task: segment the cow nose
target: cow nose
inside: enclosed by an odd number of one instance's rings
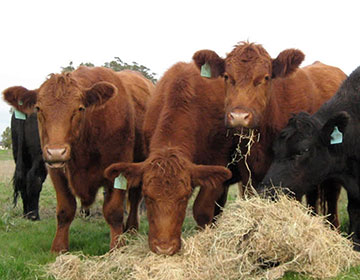
[[[250,112],[244,111],[232,111],[226,114],[226,126],[230,128],[233,128],[241,126],[244,127],[249,128],[251,124],[252,120],[252,115]]]
[[[63,148],[59,149],[47,149],[47,154],[49,158],[60,158],[64,156],[66,152],[66,148]]]
[[[157,246],[155,247],[158,254],[168,255],[172,255],[173,249],[173,247],[164,248]]]
[[[55,146],[46,145],[44,148],[44,157],[46,162],[49,163],[56,163],[65,162],[69,160],[70,158],[70,147],[67,145]]]
[[[179,243],[175,240],[170,242],[155,241],[153,245],[154,251],[155,253],[159,254],[168,255],[172,255],[176,253],[180,248],[181,247],[176,245]]]

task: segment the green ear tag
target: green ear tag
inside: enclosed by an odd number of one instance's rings
[[[26,120],[26,114],[23,113],[15,109],[14,108],[15,118],[21,120]]]
[[[211,68],[209,64],[207,63],[203,64],[201,67],[201,71],[200,73],[202,77],[212,78],[211,77]]]
[[[343,134],[339,131],[337,126],[335,126],[333,131],[331,135],[331,139],[330,144],[339,144],[343,142]]]
[[[126,190],[127,188],[127,181],[126,177],[121,174],[119,176],[115,178],[114,183],[114,187],[115,189]]]

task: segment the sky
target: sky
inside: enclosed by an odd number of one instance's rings
[[[339,67],[348,75],[360,64],[360,24],[358,12],[360,4],[357,0],[325,0],[304,0],[300,1],[282,0],[246,0],[216,0],[167,1],[147,0],[103,0],[99,1],[87,0],[64,0],[60,1],[42,0],[13,0],[0,2],[0,92],[11,86],[20,85],[30,89],[37,89],[50,73],[58,73],[73,60],[75,67],[82,62],[91,62],[98,66],[110,61],[117,57],[130,64],[134,61],[151,69],[160,78],[166,70],[179,61],[190,62],[195,51],[202,49],[212,49],[222,57],[232,50],[234,45],[242,40],[261,44],[274,59],[282,51],[289,48],[297,48],[304,52],[306,57],[301,66],[305,66],[318,60],[324,63]],[[10,123],[10,106],[0,97],[0,134]]]

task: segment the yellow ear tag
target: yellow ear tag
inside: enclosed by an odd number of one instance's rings
[[[211,68],[209,64],[207,63],[206,63],[201,66],[201,70],[200,75],[203,77],[211,78]]]
[[[119,176],[115,178],[114,183],[114,187],[115,189],[126,190],[127,188],[127,181],[126,177],[121,174]]]
[[[26,114],[23,113],[15,109],[14,110],[15,118],[21,120],[26,120]]]

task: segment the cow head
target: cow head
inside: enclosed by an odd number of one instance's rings
[[[129,187],[135,186],[142,180],[142,190],[145,200],[149,225],[149,245],[151,250],[156,253],[163,254],[172,255],[181,249],[181,229],[185,217],[188,201],[192,193],[192,188],[199,185],[203,188],[213,188],[218,186],[231,177],[231,172],[223,166],[216,166],[196,165],[183,158],[176,150],[177,149],[164,149],[156,153],[152,153],[146,161],[141,163],[119,163],[113,164],[105,170],[105,175],[108,179],[112,180],[121,173],[127,178]]]
[[[316,117],[312,117],[306,113],[300,113],[289,120],[288,126],[282,130],[279,136],[274,142],[273,147],[275,157],[258,191],[262,193],[273,186],[280,186],[289,190],[295,194],[298,200],[314,186],[325,180],[330,173],[342,168],[339,158],[344,154],[340,151],[342,147],[342,143],[338,142],[334,143],[332,140],[334,136],[334,131],[338,131],[343,135],[349,120],[349,116],[346,112],[342,111],[329,118],[323,126]]]
[[[71,157],[71,146],[80,137],[80,133],[87,110],[92,110],[94,107],[103,105],[116,92],[116,88],[112,84],[105,82],[99,82],[95,84],[90,88],[82,88],[72,76],[70,72],[66,74],[53,74],[41,85],[39,89],[32,91],[22,87],[13,87],[6,89],[3,93],[4,99],[11,105],[23,112],[28,114],[35,110],[37,113],[40,138],[44,159],[48,167],[53,168],[61,168]]]
[[[257,128],[263,119],[268,102],[271,97],[271,85],[273,79],[286,77],[295,71],[304,59],[304,55],[301,51],[293,49],[285,50],[279,54],[277,58],[272,59],[263,47],[252,43],[243,42],[238,45],[229,53],[225,59],[220,58],[215,52],[208,50],[202,50],[195,53],[193,59],[199,69],[206,63],[210,68],[212,78],[218,77],[219,75],[224,77],[226,88],[225,113],[225,121],[227,126],[232,128],[236,127]]]

